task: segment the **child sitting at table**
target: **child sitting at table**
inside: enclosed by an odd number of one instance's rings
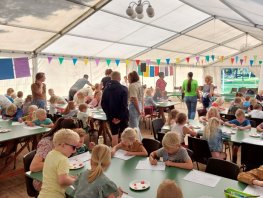
[[[151,153],[149,157],[150,162],[153,166],[157,164],[157,158],[163,157],[163,161],[164,161],[166,166],[171,166],[190,170],[193,169],[193,164],[191,159],[188,154],[186,149],[180,145],[180,139],[178,134],[173,132],[167,132],[163,138],[162,142],[163,148],[161,148]]]
[[[36,110],[39,108],[35,105],[30,105],[28,108],[28,115],[25,116],[20,119],[19,122],[25,122],[26,125],[28,122],[31,122],[37,119],[36,116]]]
[[[91,164],[91,170],[88,170],[84,172],[79,176],[74,184],[75,190],[75,197],[79,197],[98,198],[111,197],[113,198],[122,196],[122,190],[116,186],[116,184],[109,179],[103,172],[107,170],[110,165],[111,161],[111,152],[108,146],[101,144],[100,145],[96,145],[93,149],[90,162]]]
[[[36,113],[36,118],[38,119],[31,121],[33,122],[28,122],[27,125],[32,126],[39,126],[48,128],[52,128],[54,124],[53,123],[51,119],[49,118],[47,118],[47,114],[45,110],[43,109],[37,109],[35,115]]]
[[[226,126],[228,126],[242,130],[251,129],[250,121],[245,118],[245,114],[243,110],[242,109],[238,109],[235,114],[236,118],[236,119],[226,122],[225,123]],[[235,164],[237,160],[237,154],[240,144],[238,143],[233,143],[232,150],[233,153],[232,160]]]
[[[135,129],[131,128],[126,128],[121,135],[121,142],[112,148],[112,156],[114,156],[115,152],[120,149],[127,151],[126,154],[127,155],[144,156],[148,156],[148,154],[146,150],[142,144],[137,138],[137,133]]]
[[[29,107],[32,103],[32,95],[27,95],[27,97],[26,97],[24,102],[23,105],[23,111],[24,115],[27,115],[28,113],[28,109]]]
[[[220,119],[221,124],[225,123],[223,122],[225,121],[221,120],[221,118],[217,108],[215,107],[210,107],[206,115],[207,116],[201,116],[199,119],[200,122],[205,124],[206,123],[207,123],[210,118],[215,117],[219,119]]]
[[[223,107],[224,102],[225,102],[223,98],[224,97],[219,97],[212,103],[212,107],[216,107],[219,111],[222,110],[226,109]]]
[[[168,118],[166,124],[171,126],[176,124],[176,118],[179,113],[179,111],[175,109],[174,109],[170,111],[168,115]]]
[[[246,96],[245,99],[244,103],[243,101],[243,106],[244,110],[248,110],[248,109],[250,106],[250,96]]]
[[[185,113],[179,113],[176,118],[176,123],[172,125],[171,126],[171,132],[175,132],[178,133],[179,137],[180,137],[180,141],[181,145],[185,146],[185,142],[184,141],[185,135],[190,134],[188,135],[195,136],[197,135],[197,132],[191,127],[189,127],[185,126],[187,122],[187,117]]]
[[[262,132],[263,132],[263,122],[256,127],[257,131]]]
[[[18,107],[14,104],[10,104],[6,109],[5,113],[2,115],[3,119],[9,119],[13,121],[19,121],[23,115],[23,112],[21,108],[16,108]]]
[[[77,115],[78,111],[76,108],[75,103],[73,101],[69,101],[67,106],[62,114],[64,116],[62,117],[68,118],[73,117]]]
[[[77,106],[81,104],[86,103],[87,100],[85,95],[82,91],[78,91],[74,96],[73,100],[75,104],[76,106],[77,104]]]
[[[157,102],[161,100],[162,98],[162,93],[159,87],[156,87],[155,92],[153,98],[154,101]]]
[[[176,183],[175,181],[169,179],[165,179],[159,186],[157,190],[157,198],[183,198],[183,196],[182,192],[180,188]]]
[[[152,91],[150,88],[147,88],[145,92],[144,102],[144,106],[154,106],[155,105],[153,100]]]
[[[243,108],[242,101],[240,97],[236,97],[234,100],[234,103],[229,107],[228,114],[234,115],[238,109],[242,109]]]
[[[250,101],[250,107],[248,108],[248,112],[252,111],[255,105],[258,104],[257,100],[255,98],[251,98]]]
[[[83,127],[86,131],[87,133],[89,129],[88,124],[88,118],[89,116],[87,110],[88,112],[88,105],[84,103],[82,104],[80,104],[79,107],[79,112],[77,114],[77,118],[82,121],[83,125]]]
[[[225,152],[223,152],[223,139],[221,138],[225,137],[229,138],[229,136],[225,135],[223,135],[222,131],[220,128],[220,121],[218,118],[214,117],[212,118],[210,118],[207,125],[206,125],[204,129],[204,133],[203,138],[208,141],[208,143],[212,157],[221,159],[225,160],[227,156]]]
[[[90,103],[88,105],[89,108],[100,108],[101,106],[100,102],[101,103],[102,92],[100,91],[96,91],[94,94],[94,96]]]
[[[65,188],[73,184],[76,179],[75,177],[69,175],[69,162],[68,157],[75,153],[79,140],[79,135],[75,132],[69,129],[61,129],[55,133],[53,139],[54,149],[48,153],[44,163],[43,172],[43,182],[40,193],[38,198],[43,198],[52,197],[61,198],[65,197]]]
[[[247,172],[243,172],[239,173],[238,177],[238,181],[243,182],[249,185],[254,185],[263,187],[263,165],[259,167],[260,168],[253,169]]]
[[[262,106],[261,104],[256,104],[255,106],[254,104],[253,110],[248,113],[248,115],[252,116],[250,117],[253,118],[263,119],[263,115]]]
[[[14,101],[12,97],[13,92],[14,94],[14,89],[12,88],[8,88],[6,93],[5,96],[7,98],[9,98],[7,99],[13,103]]]
[[[22,91],[18,91],[17,94],[17,98],[14,99],[14,103],[18,108],[22,109],[23,103],[23,92]]]

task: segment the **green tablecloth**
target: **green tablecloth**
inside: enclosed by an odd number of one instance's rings
[[[156,197],[157,188],[161,182],[165,179],[171,179],[176,181],[181,188],[183,192],[185,198],[211,197],[216,198],[220,198],[224,197],[224,189],[230,187],[235,189],[242,190],[246,187],[246,185],[237,181],[224,178],[220,180],[216,187],[214,188],[191,182],[182,179],[190,172],[187,170],[171,167],[166,167],[165,171],[138,170],[135,169],[136,166],[139,160],[146,158],[141,157],[135,157],[131,159],[126,161],[115,158],[113,158],[110,166],[106,173],[106,175],[125,191],[131,196],[135,198],[152,198]],[[129,183],[137,179],[142,179],[150,181],[150,188],[147,190],[139,192],[134,191],[129,188]],[[35,173],[27,172],[27,176],[42,181],[42,172]],[[70,174],[75,175],[85,171],[86,167],[78,170],[70,171]],[[68,187],[67,193],[73,196],[72,189]]]

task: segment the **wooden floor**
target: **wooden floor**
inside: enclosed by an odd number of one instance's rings
[[[14,167],[10,166],[4,171],[4,175],[2,172],[0,175],[0,198],[27,198],[28,196],[26,192],[26,188],[25,184],[23,166],[22,160],[22,156],[26,154],[29,151],[25,149],[20,155],[18,158],[17,162],[17,166],[15,170],[11,169]],[[143,136],[144,137],[152,137],[150,130],[144,128],[144,124],[142,124],[141,128]],[[186,107],[184,103],[176,105],[176,109],[177,109],[181,112],[185,112],[186,114]],[[2,167],[4,162],[0,161],[0,162],[0,167]],[[204,170],[205,167],[201,165],[200,170]]]

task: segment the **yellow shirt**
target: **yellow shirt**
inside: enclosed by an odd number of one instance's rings
[[[64,174],[68,174],[69,172],[69,162],[67,157],[60,152],[55,150],[52,150],[52,151],[48,153],[47,157],[46,157],[43,169],[43,182],[40,193],[38,197],[39,198],[64,198],[65,196],[65,192],[66,186],[64,187],[60,186],[58,182],[58,176]]]

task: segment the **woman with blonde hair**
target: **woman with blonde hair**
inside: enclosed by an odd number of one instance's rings
[[[227,156],[225,152],[221,152],[223,151],[223,133],[221,129],[220,128],[220,121],[218,118],[214,117],[208,120],[208,124],[205,126],[204,130],[204,134],[203,138],[208,141],[208,142],[212,157],[222,159],[226,159]]]
[[[122,190],[116,186],[116,184],[110,180],[107,176],[105,176],[103,172],[107,170],[107,169],[110,165],[111,161],[111,152],[108,146],[101,144],[100,145],[96,145],[93,149],[91,157],[91,170],[82,173],[78,178],[74,184],[75,190],[76,188],[75,197],[78,198],[112,198],[121,197],[122,193]]]

